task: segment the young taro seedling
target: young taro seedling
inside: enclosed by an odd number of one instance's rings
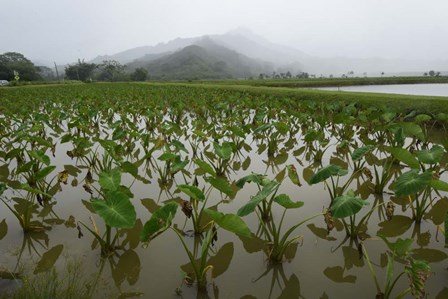
[[[106,257],[114,254],[117,248],[116,244],[119,236],[118,231],[116,232],[115,236],[112,236],[112,229],[128,228],[132,228],[136,221],[136,212],[134,207],[129,198],[130,196],[127,188],[121,185],[121,170],[117,168],[107,172],[100,172],[98,181],[101,187],[99,194],[99,198],[93,198],[91,202],[92,208],[103,220],[105,224],[105,232],[102,236],[93,221],[93,230],[80,221],[80,223],[93,235],[100,245],[102,256]],[[80,230],[79,225],[77,230]]]
[[[203,241],[198,259],[188,247],[181,232],[171,224],[176,214],[179,205],[175,202],[169,202],[154,212],[149,220],[145,224],[141,236],[141,241],[148,242],[152,240],[167,230],[170,229],[177,235],[186,253],[193,268],[194,275],[197,282],[198,289],[202,291],[206,289],[207,281],[206,275],[208,271],[213,269],[213,266],[207,262],[208,255],[210,250],[217,238],[217,234],[218,228],[222,228],[236,234],[245,237],[251,237],[251,233],[248,227],[239,216],[231,214],[223,214],[217,211],[206,209],[203,211],[213,220],[206,225],[209,227]]]
[[[280,185],[278,182],[266,178],[261,175],[256,174],[252,174],[241,179],[237,182],[237,186],[241,188],[247,183],[253,182],[256,183],[260,191],[247,203],[239,209],[237,214],[242,217],[250,214],[256,211],[258,217],[260,221],[261,232],[266,238],[268,242],[267,253],[269,260],[273,263],[279,263],[283,261],[286,250],[298,240],[302,236],[291,236],[296,229],[303,224],[323,214],[320,213],[307,218],[290,227],[286,232],[282,233],[283,222],[285,218],[287,210],[299,208],[303,206],[304,202],[293,202],[288,195],[284,194],[276,195]],[[277,224],[273,216],[272,209],[273,202],[284,208],[280,221]]]

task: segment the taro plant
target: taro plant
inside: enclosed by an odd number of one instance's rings
[[[214,210],[208,209],[203,210],[211,220],[207,225],[208,229],[202,243],[201,249],[198,257],[190,250],[184,239],[183,233],[176,228],[172,222],[176,214],[179,205],[175,202],[168,202],[153,213],[150,219],[145,224],[141,236],[141,241],[148,243],[162,233],[170,229],[177,235],[188,257],[193,269],[194,277],[197,283],[198,289],[202,291],[206,289],[207,281],[207,272],[213,270],[213,266],[207,262],[209,252],[217,239],[217,233],[219,228],[221,228],[244,237],[251,237],[251,233],[249,229],[242,219],[238,216],[233,214],[224,214]]]
[[[151,161],[151,166],[157,171],[159,184],[162,186],[167,186],[171,185],[174,175],[178,172],[184,169],[189,162],[186,158],[184,161],[179,153],[181,150],[187,152],[184,146],[179,142],[174,142],[174,149],[172,149],[167,144],[165,147],[165,151],[162,155],[158,157],[158,160],[165,164],[161,165],[153,159],[155,161]]]
[[[342,196],[355,178],[360,174],[367,172],[368,175],[369,173],[364,166],[366,162],[363,157],[374,149],[374,146],[370,145],[366,145],[358,148],[354,150],[351,154],[351,158],[353,163],[353,172],[345,183],[340,187],[340,177],[348,175],[348,170],[338,165],[331,164],[318,170],[309,180],[309,184],[313,185],[318,183],[323,182],[328,189],[331,201],[330,204],[331,205],[336,197]],[[331,186],[327,181],[329,178],[331,182]]]
[[[339,178],[348,174],[348,170],[343,168],[338,165],[331,164],[327,166],[320,169],[310,178],[309,183],[311,185],[323,182],[328,189],[329,194],[331,199],[330,204],[331,205],[336,197],[341,196],[348,187],[354,178],[353,174],[347,181],[343,186],[339,186],[340,180]],[[330,177],[331,186],[327,181]],[[333,178],[336,177],[336,179]]]
[[[136,220],[136,212],[134,207],[130,200],[131,195],[129,189],[121,185],[121,170],[117,168],[107,172],[100,172],[98,181],[101,188],[98,197],[91,200],[91,205],[94,212],[98,214],[104,222],[105,226],[105,231],[102,235],[92,218],[93,229],[89,227],[82,222],[78,222],[84,227],[93,235],[100,246],[102,256],[106,257],[115,253],[118,248],[116,245],[119,235],[117,230],[114,236],[111,229],[130,228],[134,227]],[[82,236],[79,225],[77,226]]]
[[[205,215],[204,211],[208,200],[208,196],[206,197],[201,189],[198,188],[198,187],[186,184],[177,185],[177,189],[190,197],[190,201],[182,200],[181,202],[182,210],[187,217],[187,218],[191,218],[193,225],[193,230],[195,234],[200,234],[204,231],[206,223],[204,223]]]
[[[213,168],[213,170],[216,175],[221,177],[226,175],[229,171],[230,164],[234,151],[237,148],[233,142],[223,142],[221,145],[217,142],[213,142],[214,153],[204,150],[204,154],[209,163]],[[200,163],[205,161],[198,159],[196,160]]]
[[[394,187],[393,188],[396,196],[407,198],[412,211],[413,218],[416,223],[421,223],[426,211],[431,207],[433,201],[432,194],[432,190],[448,191],[448,185],[446,182],[439,180],[439,176],[432,171],[428,170],[421,172],[416,169],[411,169],[411,170],[400,175],[394,183]]]
[[[369,269],[374,280],[377,291],[376,298],[386,299],[391,298],[403,298],[410,293],[416,298],[425,298],[425,283],[431,273],[427,261],[414,259],[411,254],[412,252],[411,248],[413,241],[412,239],[404,239],[398,238],[395,242],[391,242],[384,237],[380,236],[386,244],[389,250],[387,253],[387,261],[385,282],[383,288],[381,288],[375,270],[364,245],[362,245],[362,252],[364,257],[367,262]],[[392,293],[397,285],[397,283],[403,275],[407,275],[410,286],[398,293],[398,295],[393,296]],[[405,262],[404,270],[397,275],[394,274],[395,261]]]
[[[356,197],[353,190],[349,190],[346,194],[336,197],[333,202],[330,209],[331,217],[341,219],[343,224],[346,231],[347,237],[356,242],[358,241],[358,237],[361,232],[366,225],[371,215],[378,205],[371,208],[371,210],[357,222],[356,217],[363,207],[368,204],[366,201],[360,198]]]
[[[278,263],[282,262],[286,252],[290,246],[296,243],[301,237],[300,235],[293,235],[296,229],[305,223],[323,214],[320,213],[307,218],[297,223],[283,232],[283,224],[287,210],[300,208],[305,204],[300,201],[295,202],[291,200],[289,196],[285,194],[276,195],[280,185],[277,181],[270,180],[260,175],[252,174],[241,179],[236,183],[241,189],[246,183],[253,182],[257,184],[260,191],[254,196],[244,205],[239,209],[237,214],[242,217],[255,212],[260,220],[260,231],[267,241],[267,246],[266,251],[270,262],[274,263]],[[273,216],[272,209],[273,202],[284,208],[279,222],[277,223]]]

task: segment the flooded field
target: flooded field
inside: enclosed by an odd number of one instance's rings
[[[448,97],[448,84],[444,83],[438,84],[399,84],[377,85],[350,86],[338,87],[332,87],[318,88],[324,90],[334,90],[354,92],[364,92],[377,93],[398,94],[413,95],[436,96],[441,96]]]
[[[298,101],[219,90],[204,90],[178,86],[94,84],[85,86],[44,87],[1,90],[0,142],[0,294],[8,297],[27,290],[43,291],[50,282],[59,281],[58,292],[75,292],[74,298],[316,298],[396,298],[448,298],[448,282],[446,237],[448,204],[446,118],[444,114],[431,115],[374,108],[351,103]]]

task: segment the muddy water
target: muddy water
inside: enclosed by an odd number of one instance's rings
[[[124,173],[121,184],[129,187],[134,195],[132,201],[137,211],[137,223],[135,228],[120,239],[125,249],[118,251],[118,255],[107,259],[101,259],[100,251],[92,236],[83,228],[84,237],[78,239],[76,223],[80,221],[90,226],[89,217],[93,217],[100,231],[105,231],[101,219],[88,210],[88,202],[91,197],[81,186],[87,172],[75,159],[68,158],[65,152],[71,148],[65,144],[58,144],[53,164],[57,166],[54,174],[64,169],[64,165],[74,165],[79,171],[77,176],[70,175],[68,185],[62,185],[62,191],[56,194],[51,216],[45,216],[50,230],[25,235],[11,212],[3,206],[0,210],[0,220],[5,219],[7,230],[2,226],[0,245],[0,261],[2,270],[13,272],[24,270],[37,273],[47,271],[47,265],[57,258],[55,265],[59,273],[65,273],[67,261],[80,261],[84,277],[89,277],[97,298],[139,295],[145,298],[218,298],[374,298],[376,294],[375,284],[365,260],[359,257],[357,246],[349,240],[345,241],[345,231],[340,228],[327,234],[323,217],[318,217],[297,229],[296,233],[302,236],[295,247],[287,253],[286,260],[281,264],[269,265],[261,241],[255,237],[249,240],[240,238],[223,230],[218,231],[218,240],[213,251],[216,266],[209,278],[207,293],[198,293],[195,287],[183,284],[183,270],[187,269],[188,259],[177,236],[170,230],[153,240],[146,249],[138,241],[142,225],[149,219],[154,207],[174,197],[182,197],[176,190],[176,184],[184,183],[183,177],[177,173],[173,186],[166,191],[162,190],[157,181],[157,176],[148,179],[151,183],[145,184]],[[391,221],[386,221],[379,211],[375,211],[369,220],[364,245],[373,263],[381,286],[384,282],[387,250],[385,243],[376,236],[380,233],[391,238],[413,238],[417,256],[430,262],[432,274],[427,283],[428,298],[446,298],[448,285],[447,252],[444,238],[431,219],[426,219],[419,226],[413,223],[410,210],[397,205],[396,214]],[[248,137],[247,141],[253,149],[249,152],[243,151],[241,158],[233,157],[229,180],[234,181],[252,172],[265,174],[272,179],[290,163],[296,166],[302,186],[295,185],[286,177],[278,191],[305,203],[303,208],[288,211],[283,225],[285,230],[307,217],[321,212],[330,202],[329,194],[323,184],[310,186],[305,182],[304,174],[317,169],[305,155],[295,156],[289,151],[287,161],[272,161],[270,167],[266,151],[261,154],[257,154],[258,146]],[[237,193],[234,199],[227,199],[217,207],[220,212],[234,213],[257,192],[256,186],[250,183]],[[331,145],[322,157],[322,165],[327,165],[335,159],[336,145]],[[185,216],[179,212],[173,222],[185,231],[191,230],[191,222],[185,223]],[[257,232],[258,219],[254,213],[244,218],[253,233]],[[26,192],[8,191],[3,194],[6,200],[26,196]],[[209,206],[217,204],[223,196],[215,190],[211,190]],[[393,294],[397,294],[407,287],[407,277],[402,277]],[[190,248],[194,248],[197,239],[189,235],[184,239]],[[14,283],[1,278],[0,288],[14,288]],[[362,191],[364,198],[374,205],[375,196]],[[350,187],[357,190],[364,180],[355,180]],[[240,166],[248,157],[251,163],[245,171]],[[279,218],[284,209],[274,208],[274,218]],[[191,162],[186,169],[192,174],[197,167]],[[443,197],[436,200],[447,204],[448,199],[442,192]],[[396,264],[395,272],[400,273],[404,265]],[[427,217],[440,217],[434,209]],[[199,187],[207,185],[203,179],[199,177]],[[391,194],[384,194],[382,200],[388,202]],[[370,209],[366,206],[361,212],[364,216]],[[297,149],[305,145],[300,142],[293,149]],[[155,152],[153,156],[158,157],[162,152]],[[139,174],[145,176],[143,166]],[[330,144],[337,143],[333,137]],[[43,219],[38,214],[34,219]]]

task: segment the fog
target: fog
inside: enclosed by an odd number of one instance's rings
[[[448,46],[448,0],[346,0],[342,1],[330,0],[284,0],[270,1],[264,0],[228,1],[204,0],[97,0],[93,1],[81,0],[0,0],[0,53],[11,51],[19,52],[36,61],[62,64],[75,61],[79,58],[91,59],[99,55],[112,54],[135,47],[156,44],[180,37],[193,37],[208,34],[222,34],[235,28],[243,26],[272,42],[292,47],[312,56],[325,57],[340,56],[354,58],[364,58],[379,57],[389,59],[428,60],[447,60]]]

